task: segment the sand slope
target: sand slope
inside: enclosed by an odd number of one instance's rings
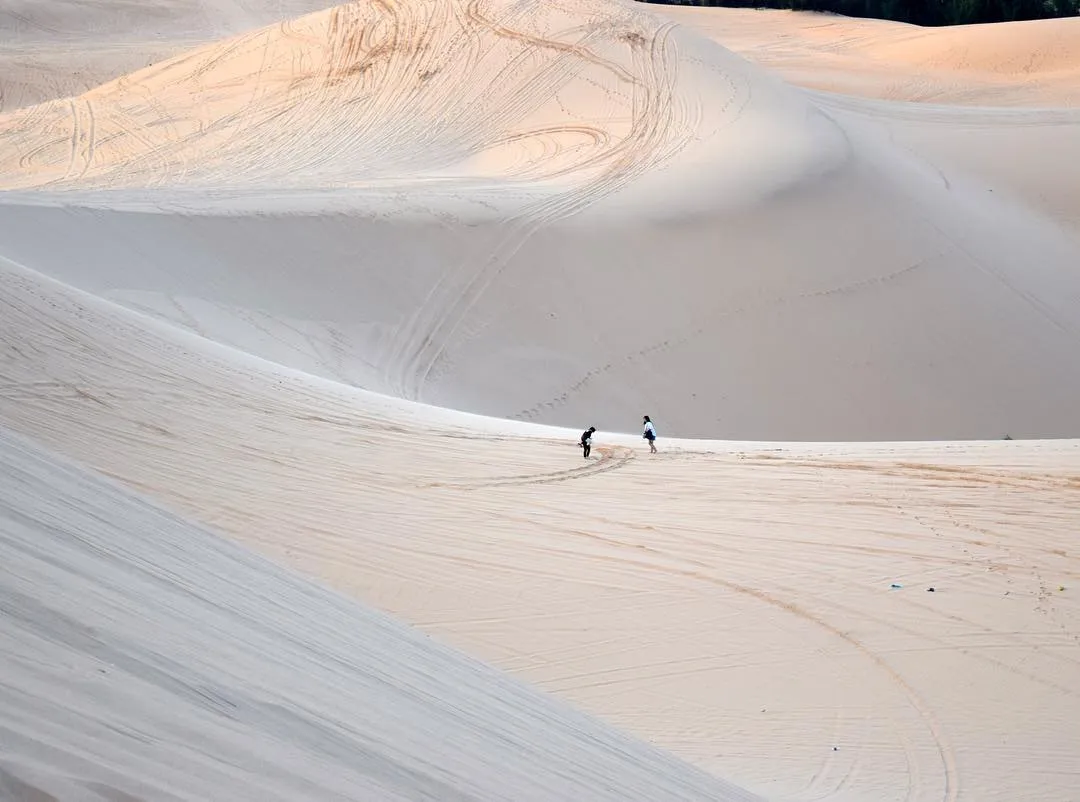
[[[5,623],[0,633],[0,732],[0,795],[7,799],[299,800],[319,799],[438,800],[752,800],[752,796],[604,727],[583,715],[378,614],[299,579],[4,431],[0,433],[0,603]]]
[[[441,0],[432,4],[345,5],[204,48],[68,100],[0,117],[0,182],[14,192],[0,196],[2,253],[23,264],[285,365],[410,399],[535,421],[625,429],[646,410],[665,419],[668,434],[783,439],[1064,436],[1076,433],[1080,237],[1060,220],[1074,220],[1075,185],[1061,172],[1061,191],[1046,203],[1029,187],[992,186],[926,150],[898,147],[893,122],[867,127],[786,86],[716,45],[638,8],[602,0],[578,7]],[[1026,118],[1007,144],[1014,153],[1050,129],[1069,142],[1080,121],[1075,116]],[[968,130],[974,122],[954,118],[945,131]]]
[[[661,5],[656,12],[700,31],[751,60],[778,72],[795,84],[847,94],[893,100],[985,106],[1077,107],[1080,103],[1080,19],[1066,18],[994,24],[924,28],[890,21],[773,10],[679,8]]]
[[[640,438],[597,435],[598,459],[585,464],[574,445],[576,433],[407,405],[260,363],[9,266],[3,272],[1,420],[305,573],[318,576],[701,766],[772,799],[974,800],[1054,799],[1071,789],[1080,671],[1076,496],[1080,489],[1080,441],[777,446],[661,439],[661,454],[650,459]]]
[[[614,732],[611,725],[750,791],[780,800],[999,802],[1070,798],[1080,709],[1080,605],[1076,600],[1080,439],[1004,441],[1000,437],[1076,436],[1080,393],[1078,111],[899,103],[794,88],[705,37],[623,2],[412,2],[344,5],[260,30],[220,29],[228,37],[87,92],[0,116],[0,590],[6,601],[0,660],[3,794],[112,797],[345,798],[746,798]],[[215,539],[203,525],[604,719],[602,727],[482,667]],[[971,442],[760,442],[748,438],[977,437]],[[658,421],[661,453],[651,457],[633,430],[645,410]],[[198,7],[175,5],[164,35],[183,31]],[[596,424],[595,460],[582,461],[576,436]],[[676,434],[739,437],[735,440],[674,440]]]
[[[131,74],[71,100],[17,112],[4,121],[4,141],[39,140],[35,150],[5,149],[3,188],[195,186],[325,188],[443,177],[475,182],[486,177],[534,182],[568,176],[611,190],[681,149],[702,124],[729,122],[727,107],[738,101],[736,86],[700,87],[705,70],[680,56],[669,25],[628,5],[602,0],[572,11],[553,5],[442,1],[431,3],[352,3],[240,35]],[[737,73],[745,71],[737,58],[711,47],[713,58]],[[763,105],[766,119],[775,125],[788,111]],[[722,106],[706,113],[697,95],[704,92]]]
[[[0,29],[6,38],[18,41],[53,42],[64,40],[79,47],[111,41],[130,42],[150,42],[161,39],[196,37],[220,37],[332,5],[332,0],[156,0],[150,5],[134,0],[51,0],[47,4],[23,0],[6,0],[0,10]]]
[[[0,112],[81,93],[119,76],[163,60],[194,46],[333,5],[329,0],[156,0],[151,4],[129,0],[52,0],[45,2],[10,0],[0,4]]]

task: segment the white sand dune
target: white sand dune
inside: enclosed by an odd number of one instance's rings
[[[134,0],[5,0],[0,3],[0,112],[78,94],[125,74],[163,60],[192,47],[330,6],[333,0],[155,0],[151,3]]]
[[[380,392],[483,413],[567,425],[586,420],[615,429],[649,409],[673,435],[819,440],[1075,435],[1080,384],[1080,272],[1076,171],[1080,169],[1080,112],[1035,112],[1011,126],[953,116],[911,149],[889,140],[912,128],[879,113],[871,123],[789,88],[710,41],[613,0],[576,5],[439,2],[341,6],[197,50],[76,97],[0,117],[0,185],[9,189],[0,220],[3,253],[21,263],[273,361]],[[949,163],[948,152],[1005,148],[1017,155],[1050,137],[1062,148],[1051,194]],[[1046,150],[1034,146],[1031,160],[1051,173]]]
[[[977,80],[945,65],[979,92],[984,105],[888,102],[868,74],[864,97],[794,87],[725,47],[761,60],[750,37],[724,45],[621,0],[353,3],[252,30],[221,12],[238,7],[259,24],[277,21],[277,8],[252,0],[242,5],[169,4],[155,47],[229,35],[91,90],[0,115],[0,595],[20,602],[0,612],[0,733],[1,794],[71,798],[212,798],[739,799],[964,802],[1068,799],[1075,789],[1080,712],[1080,506],[1080,189],[1080,111],[994,97],[986,61]],[[156,25],[136,4],[53,4],[57,41],[76,29],[75,7],[111,20],[136,51]],[[312,577],[469,655],[467,659],[286,572]],[[645,411],[658,420],[661,452],[654,457],[630,431]],[[601,428],[589,463],[573,443],[587,424]],[[987,34],[955,31],[948,52]],[[881,38],[881,59],[903,61]]]
[[[227,190],[362,187],[444,179],[457,184],[496,179],[580,187],[579,206],[609,194],[686,147],[690,138],[738,119],[728,108],[739,103],[738,86],[751,78],[743,61],[706,42],[673,40],[671,25],[628,5],[602,0],[571,10],[554,5],[439,1],[432,3],[351,3],[200,48],[124,77],[72,99],[16,112],[4,121],[5,141],[38,140],[40,149],[5,149],[3,188],[213,187]],[[785,102],[782,92],[776,101],[759,101],[743,127],[756,123],[798,156],[817,145],[800,121],[806,110]],[[776,179],[751,181],[765,190],[799,177],[778,169]],[[746,166],[728,163],[728,178],[745,176]],[[710,63],[695,65],[691,56],[703,45]],[[717,70],[733,73],[725,86],[708,77]],[[786,122],[796,126],[790,134],[774,130]],[[744,154],[760,163],[766,154]]]
[[[307,575],[317,576],[720,776],[774,799],[989,800],[1067,798],[1080,708],[1076,533],[1080,441],[781,445],[661,440],[662,453],[650,459],[639,439],[598,434],[599,459],[584,464],[570,432],[408,405],[268,365],[9,265],[3,269],[0,335],[4,356],[0,420]]]
[[[8,800],[354,799],[435,800],[749,800],[753,797],[608,728],[383,616],[299,579],[115,487],[0,430],[0,603],[5,625],[0,631],[1,707],[0,796]]]
[[[919,160],[939,170],[943,182],[958,174],[978,180],[986,192],[1002,193],[1043,215],[1080,240],[1080,142],[1075,111],[1080,102],[1080,20],[1070,18],[1000,24],[923,28],[888,21],[760,9],[706,9],[659,6],[657,12],[706,34],[728,48],[797,85],[833,94],[815,94],[815,101],[841,120],[846,129],[871,124],[877,135],[915,154]]]
[[[1080,19],[1070,18],[976,25],[925,28],[896,22],[800,12],[758,9],[714,9],[659,6],[656,12],[701,31],[744,57],[776,71],[797,85],[861,96],[894,100],[988,106],[1080,107]]]

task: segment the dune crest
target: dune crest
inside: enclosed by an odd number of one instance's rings
[[[639,164],[652,166],[694,133],[673,99],[678,57],[670,38],[672,25],[619,4],[594,2],[572,12],[555,5],[446,0],[407,2],[353,2],[209,45],[109,83],[76,98],[18,112],[0,122],[0,144],[35,138],[43,144],[31,151],[5,146],[0,167],[4,189],[262,184],[279,187],[337,187],[464,177],[535,182],[574,175],[586,179]]]
[[[333,3],[322,0],[157,0],[152,5],[134,0],[52,0],[48,2],[6,3],[0,10],[0,113],[80,94],[120,76],[160,62],[191,48],[322,9]]]
[[[893,100],[978,106],[1079,107],[1080,95],[1080,19],[1064,18],[989,24],[925,28],[891,21],[779,10],[659,6],[658,13],[698,30],[752,61],[777,72],[794,84],[840,93]]]

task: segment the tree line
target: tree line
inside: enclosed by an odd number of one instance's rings
[[[829,12],[854,17],[867,17],[905,22],[923,26],[937,26],[1039,19],[1080,15],[1080,0],[642,0],[677,5],[718,7],[766,8]]]

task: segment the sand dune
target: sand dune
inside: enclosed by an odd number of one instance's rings
[[[107,0],[95,2],[84,0],[51,0],[47,3],[7,0],[0,9],[0,29],[6,38],[26,41],[49,42],[66,41],[76,49],[112,41],[145,43],[156,40],[204,37],[221,37],[333,5],[332,0],[157,0],[150,5],[134,0]]]
[[[534,190],[538,180],[567,177],[603,196],[649,168],[660,166],[704,126],[731,123],[738,115],[726,112],[738,99],[735,86],[702,86],[708,69],[679,54],[668,24],[625,5],[604,0],[570,11],[555,5],[439,1],[435,3],[347,4],[210,45],[122,78],[73,99],[16,112],[4,121],[5,142],[40,141],[36,149],[5,148],[3,188],[225,187],[231,189],[366,187],[389,181],[452,179],[471,184],[491,178],[524,181]],[[749,116],[774,129],[800,111],[761,103]],[[713,70],[725,65],[737,81],[745,65],[719,48],[709,48]],[[775,137],[802,145],[803,131]],[[702,93],[718,107],[706,108]]]
[[[612,730],[367,608],[331,595],[5,432],[0,432],[0,597],[5,623],[0,631],[1,795],[6,800],[207,800],[379,799],[418,800],[514,799],[519,800],[752,800],[751,796]]]
[[[489,414],[567,425],[587,420],[615,430],[647,409],[667,420],[668,434],[778,439],[871,439],[1074,435],[1080,370],[1075,358],[1080,285],[1074,160],[1058,156],[1057,193],[996,179],[951,164],[934,145],[956,132],[1003,127],[954,116],[915,149],[897,144],[909,122],[878,117],[874,125],[787,86],[704,38],[622,3],[597,0],[576,8],[493,2],[342,6],[208,46],[71,99],[0,117],[3,253],[23,264],[282,364],[389,394]],[[1004,137],[986,134],[987,147],[1016,152],[1050,134],[1075,155],[1080,118],[1031,114]],[[978,133],[945,147],[977,152]],[[65,243],[46,235],[58,228],[70,233]]]
[[[925,28],[889,21],[772,10],[679,8],[661,5],[658,13],[701,31],[748,59],[774,70],[795,84],[841,93],[893,100],[987,106],[1077,107],[1080,103],[1080,19],[1069,18],[994,24]]]
[[[355,3],[336,7],[248,2],[141,4],[101,1],[34,5],[16,29],[27,49],[66,64],[94,58],[75,35],[101,21],[101,71],[125,48],[156,63],[68,97],[20,72],[44,103],[0,114],[0,584],[5,626],[0,631],[0,794],[73,798],[739,799],[982,802],[1070,798],[1080,711],[1079,439],[1002,441],[1002,436],[1075,438],[1080,424],[1080,110],[1045,107],[1071,79],[1071,24],[933,32],[829,18],[815,34],[798,16],[731,14],[728,30],[702,33],[622,0]],[[644,411],[656,418],[662,440],[655,456],[632,431]],[[907,60],[929,66],[892,95],[881,87]],[[582,461],[576,433],[598,425],[593,461]],[[384,612],[468,655],[457,654],[382,616]]]
[[[0,3],[0,111],[7,111],[51,100],[76,95],[125,74],[154,64],[195,46],[330,6],[332,0],[156,0],[151,4],[121,0],[51,0],[47,2],[14,2]]]
[[[308,575],[313,575],[739,785],[774,799],[984,800],[1051,799],[1069,795],[1077,718],[1080,613],[1074,587],[1080,578],[1075,547],[1080,441],[781,445],[661,440],[661,455],[649,459],[640,439],[598,434],[599,459],[584,464],[570,432],[410,405],[264,364],[10,266],[3,269],[1,421]]]

